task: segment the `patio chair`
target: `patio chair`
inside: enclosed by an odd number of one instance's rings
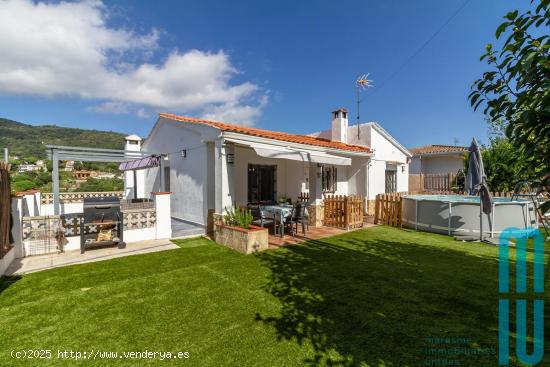
[[[291,235],[294,236],[298,231],[298,224],[302,224],[302,234],[306,235],[306,229],[308,226],[308,220],[306,214],[306,203],[300,202],[295,204],[293,208],[292,213],[287,222],[289,224],[291,231]],[[296,227],[296,231],[294,231],[294,224]]]
[[[248,205],[248,207],[251,212],[254,219],[252,223],[254,225],[262,227],[273,227],[275,230],[275,223],[274,219],[268,218],[267,218],[259,205]]]

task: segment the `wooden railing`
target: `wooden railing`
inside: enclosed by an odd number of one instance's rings
[[[376,196],[375,207],[375,213],[374,224],[382,224],[397,227],[401,227],[402,223],[402,198],[405,193],[394,193],[392,194],[380,194]]]
[[[298,197],[298,202],[309,202],[310,197],[308,192],[301,192],[299,196]]]
[[[357,196],[327,195],[324,199],[324,220],[323,224],[326,226],[339,228],[348,230],[353,228],[362,227],[364,222],[363,214],[364,210],[363,206],[364,202],[362,198]]]

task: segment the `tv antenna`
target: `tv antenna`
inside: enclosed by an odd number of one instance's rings
[[[358,141],[359,143],[360,133],[360,92],[365,90],[368,88],[373,87],[373,80],[368,79],[369,75],[368,73],[359,76],[356,81],[357,115],[357,135]]]

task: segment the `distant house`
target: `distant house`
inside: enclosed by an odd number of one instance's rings
[[[91,171],[83,170],[76,170],[74,171],[73,172],[73,176],[77,179],[81,180],[85,180],[90,177],[91,177],[92,173]]]
[[[71,160],[67,161],[66,160],[64,171],[68,172],[72,172],[74,169],[74,164],[75,162]]]
[[[421,147],[411,148],[410,150],[413,155],[410,166],[409,181],[409,191],[414,192],[437,191],[452,191],[457,185],[457,181],[459,176],[458,172],[464,170],[464,157],[469,148],[461,146],[439,145],[427,145]]]
[[[44,169],[43,168],[43,167],[36,164],[20,164],[18,167],[18,171],[19,173],[36,171]]]
[[[468,148],[463,146],[439,145],[426,145],[421,147],[411,148],[410,151],[413,154],[410,166],[410,174],[440,174],[457,173],[459,170],[464,169],[464,155],[468,152]]]

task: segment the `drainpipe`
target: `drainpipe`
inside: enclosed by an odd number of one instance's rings
[[[370,164],[371,160],[370,156],[367,160],[366,165],[366,173],[365,177],[366,189],[366,211],[368,215],[368,213],[370,208],[369,207],[370,194],[369,189],[369,183]]]

